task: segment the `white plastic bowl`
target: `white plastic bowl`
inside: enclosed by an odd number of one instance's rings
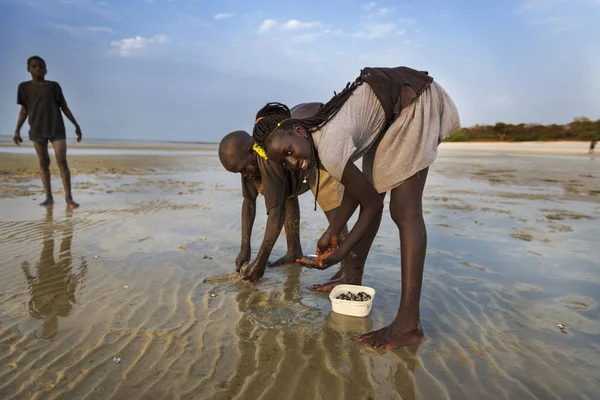
[[[330,293],[329,297],[332,303],[332,308],[334,312],[345,315],[360,317],[366,317],[370,312],[376,292],[373,288],[365,286],[343,284],[345,285],[337,285]],[[336,297],[343,293],[347,293],[349,291],[354,294],[361,292],[365,292],[371,296],[371,299],[367,301],[357,301],[336,299]]]

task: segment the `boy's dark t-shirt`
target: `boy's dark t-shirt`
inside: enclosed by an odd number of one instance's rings
[[[57,82],[47,81],[38,84],[30,81],[20,83],[18,87],[17,104],[27,107],[30,127],[29,135],[34,137],[47,138],[63,137],[66,135],[64,122],[62,117],[61,108],[65,108],[67,105],[60,86]]]
[[[284,168],[276,163],[264,160],[259,157],[258,162],[261,175],[261,180],[254,180],[248,179],[242,176],[242,194],[245,199],[255,200],[259,193],[260,188],[262,186],[266,209],[268,215],[271,209],[284,202],[290,197],[296,195],[300,195],[309,190],[309,185],[301,183],[304,178],[301,174],[305,172],[295,173]]]

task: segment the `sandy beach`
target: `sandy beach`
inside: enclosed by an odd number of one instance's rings
[[[540,155],[558,155],[581,156],[588,156],[590,142],[568,141],[547,142],[539,141],[533,142],[445,142],[440,145],[440,151],[445,153],[456,152],[481,152],[499,154],[517,154]]]
[[[82,206],[75,210],[66,209],[56,163],[51,165],[56,204],[48,209],[36,205],[43,200],[36,159],[29,142],[18,152],[4,140],[0,145],[0,399],[437,399],[448,398],[523,399],[594,399],[600,384],[600,249],[600,160],[586,154],[590,143],[442,143],[438,159],[430,171],[424,202],[429,238],[420,318],[428,340],[420,345],[384,353],[366,348],[353,341],[358,335],[384,326],[395,317],[399,300],[400,277],[398,232],[387,211],[367,262],[363,283],[377,290],[372,312],[366,319],[334,315],[327,295],[310,292],[306,287],[332,276],[336,268],[316,272],[293,265],[269,269],[257,285],[236,278],[234,260],[239,250],[241,193],[238,176],[223,171],[213,145],[161,145],[128,143],[105,148],[101,143],[83,147],[70,143],[69,155],[75,198]],[[301,196],[301,235],[304,252],[312,252],[318,238],[327,225],[322,211],[313,211],[311,193]],[[265,222],[264,203],[259,199],[252,252],[258,251]],[[284,255],[286,241],[281,237],[270,259]]]

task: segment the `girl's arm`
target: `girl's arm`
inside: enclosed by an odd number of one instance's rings
[[[344,190],[342,201],[340,205],[339,209],[327,230],[328,233],[334,236],[338,236],[341,231],[351,217],[354,213],[359,204],[359,202],[350,194],[348,190]]]
[[[343,227],[348,221],[356,209],[357,205],[361,205],[358,220],[346,238],[335,252],[329,256],[321,258],[323,266],[330,266],[340,261],[348,255],[349,253],[365,235],[371,223],[383,210],[383,202],[374,187],[366,178],[362,172],[350,161],[346,165],[343,173],[341,182],[345,188],[344,195],[340,209],[336,216],[323,236],[337,236]],[[325,244],[320,241],[320,246]],[[320,252],[323,253],[323,247]]]

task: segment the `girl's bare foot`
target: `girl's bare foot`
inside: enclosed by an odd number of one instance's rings
[[[423,331],[419,329],[407,331],[403,331],[396,328],[392,325],[363,335],[356,339],[359,342],[365,345],[381,350],[391,350],[399,347],[419,344],[423,342],[425,338]]]
[[[322,284],[316,284],[309,287],[309,290],[326,293],[330,292],[338,285],[345,284],[358,285],[362,285],[362,277],[343,276],[343,274],[338,278],[336,279],[337,274],[328,281]]]

